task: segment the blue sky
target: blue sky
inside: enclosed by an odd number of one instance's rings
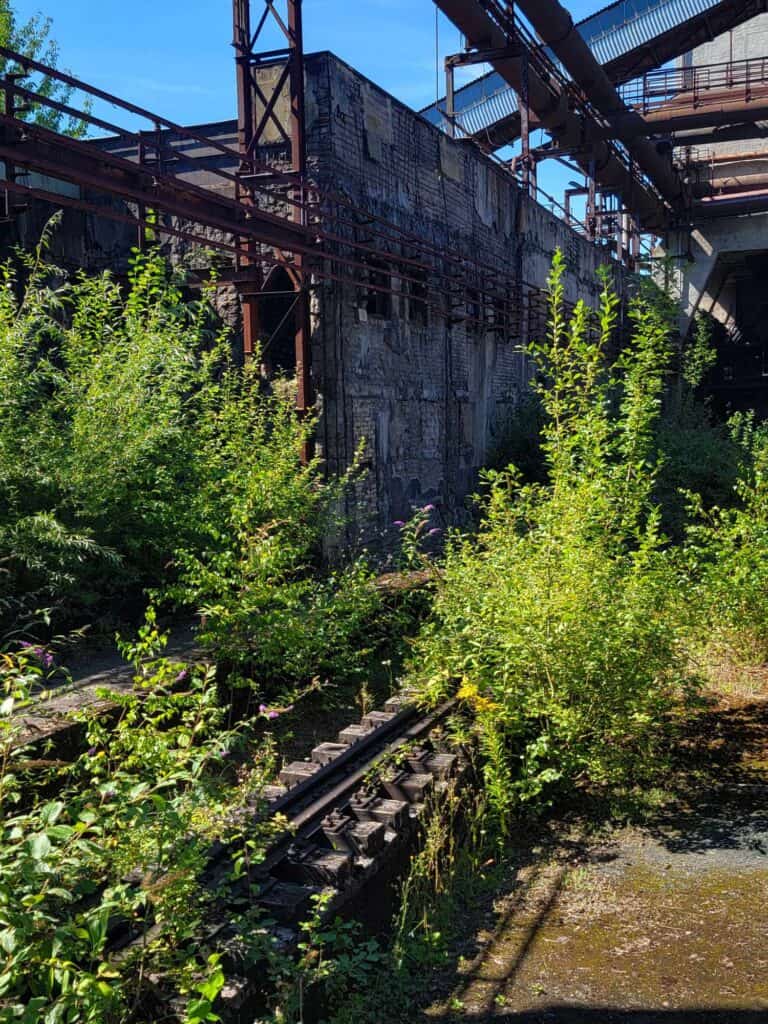
[[[52,0],[16,0],[15,5],[20,21],[40,12],[53,19],[53,35],[61,49],[60,65],[86,81],[177,122],[190,124],[227,119],[236,113],[230,0]],[[331,50],[403,101],[417,109],[434,101],[436,93],[436,13],[432,0],[304,0],[306,50]],[[459,32],[440,14],[437,20],[440,69],[444,56],[460,49]],[[573,175],[549,163],[541,177],[543,186],[554,191]],[[569,8],[576,21],[602,6],[600,0],[570,0]],[[254,18],[262,9],[261,0],[253,0]],[[444,79],[441,69],[438,84],[442,95]],[[275,38],[266,45],[279,45]]]
[[[41,11],[53,19],[53,34],[61,46],[61,64],[81,78],[177,121],[196,122],[226,118],[234,113],[234,76],[231,45],[231,0],[81,0],[16,0],[15,7],[21,20]],[[306,48],[312,50],[330,49],[409,105],[421,108],[435,99],[435,7],[428,0],[304,0]],[[440,14],[439,31],[441,57],[459,48],[458,31]],[[602,6],[599,1],[571,0],[569,9],[577,19]],[[261,0],[253,0],[253,11],[261,10]]]

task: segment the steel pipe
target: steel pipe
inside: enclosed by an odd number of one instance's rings
[[[532,62],[528,74],[528,91],[530,107],[542,125],[555,137],[562,148],[581,150],[587,145],[591,152],[589,158],[583,158],[585,171],[590,160],[594,160],[596,178],[603,190],[618,193],[626,205],[637,211],[638,218],[646,229],[662,230],[668,220],[668,211],[663,201],[651,191],[629,170],[605,138],[600,138],[601,127],[590,115],[572,110],[566,88],[560,85],[557,69],[552,65],[553,74],[545,76],[540,72],[538,63]],[[509,42],[507,34],[487,12],[479,0],[436,0],[437,7],[449,18],[474,46],[490,50],[505,48]],[[495,58],[489,62],[520,96],[523,90],[522,62],[520,58]]]
[[[616,137],[630,147],[636,162],[672,206],[684,205],[687,197],[684,184],[669,159],[659,153],[656,147],[646,139],[649,132],[641,115],[628,109],[615,86],[599,63],[583,38],[576,29],[570,14],[557,0],[518,0],[519,5],[541,38],[553,51],[594,106],[615,131]]]

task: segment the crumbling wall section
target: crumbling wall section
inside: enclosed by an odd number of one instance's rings
[[[386,275],[395,294],[371,307],[363,270],[359,282],[320,284],[314,346],[315,375],[322,400],[321,445],[332,471],[344,470],[364,442],[367,473],[355,490],[352,519],[364,542],[397,530],[392,524],[408,517],[414,507],[434,504],[447,523],[462,520],[467,496],[474,491],[479,473],[506,428],[511,413],[529,387],[531,369],[521,347],[527,339],[521,331],[486,330],[465,319],[466,301],[458,312],[449,283],[443,296],[430,291],[430,307],[423,316],[415,315],[409,287],[395,275]],[[382,227],[359,214],[355,240],[384,248],[394,257],[411,255],[406,236],[417,236],[438,254],[448,250],[468,257],[468,286],[480,292],[496,280],[518,279],[522,293],[544,288],[555,248],[561,247],[568,261],[567,299],[597,301],[596,268],[604,257],[557,218],[523,194],[508,173],[469,144],[450,140],[426,121],[330,54],[313,57],[308,78],[311,117],[309,136],[323,191],[341,193],[353,206],[392,225],[387,241],[378,235]],[[350,207],[338,206],[335,213],[350,219]],[[452,307],[453,317],[435,308],[443,302]]]

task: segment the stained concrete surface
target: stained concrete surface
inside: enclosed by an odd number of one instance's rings
[[[513,857],[502,884],[474,923],[475,934],[459,943],[457,970],[443,977],[421,1019],[432,1022],[477,1021],[528,1024],[768,1024],[768,699],[727,702],[705,713],[679,745],[671,787],[639,823],[619,827],[577,814],[550,823]]]

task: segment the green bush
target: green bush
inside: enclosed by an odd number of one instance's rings
[[[37,251],[0,267],[0,603],[8,626],[15,612],[53,607],[56,622],[89,619],[107,608],[125,606],[126,595],[143,608],[142,591],[154,587],[157,597],[205,614],[204,637],[220,655],[274,677],[305,678],[356,662],[363,621],[379,606],[376,591],[362,561],[329,575],[320,568],[321,541],[346,480],[325,480],[319,460],[303,464],[301,456],[315,423],[296,417],[288,385],[271,388],[257,373],[258,360],[243,368],[232,363],[230,334],[217,322],[207,294],[192,302],[184,300],[183,277],[156,254],[135,255],[125,290],[108,274],[70,279],[45,260],[47,234]]]
[[[615,325],[617,301],[605,279],[596,331],[592,329],[593,314],[579,302],[569,323],[563,315],[562,256],[556,256],[550,281],[551,309],[549,339],[533,347],[539,371],[538,389],[546,416],[542,442],[549,482],[523,486],[515,470],[490,474],[484,521],[477,538],[454,537],[448,547],[443,578],[438,587],[433,618],[417,643],[411,674],[429,701],[457,692],[476,712],[491,804],[504,817],[519,800],[540,799],[551,785],[585,778],[624,782],[655,766],[662,722],[686,686],[680,618],[670,613],[677,589],[673,561],[666,549],[653,496],[658,472],[656,433],[670,351],[668,319],[651,286],[645,284],[632,305],[633,341],[611,366],[605,355]]]
[[[0,657],[0,951],[0,1022],[94,1024],[161,1019],[180,995],[187,1000],[186,1024],[218,1019],[211,1007],[225,977],[204,933],[233,884],[250,892],[250,864],[257,862],[279,825],[252,820],[262,788],[274,773],[273,750],[254,719],[228,729],[229,709],[220,702],[213,668],[175,664],[160,656],[164,642],[150,617],[136,645],[125,652],[137,667],[135,691],[111,696],[118,709],[110,722],[95,713],[85,716],[87,738],[81,754],[71,764],[39,759],[39,753],[20,747],[15,709],[44,687],[50,655],[39,647]],[[231,934],[242,935],[240,953],[254,963],[270,950],[256,907],[247,901],[241,912],[226,915]],[[229,877],[216,887],[202,885],[201,876],[216,840],[230,844]]]
[[[10,261],[0,270],[0,542],[4,594],[18,599],[31,592],[60,609],[83,608],[163,578],[166,564],[179,543],[194,538],[200,531],[192,503],[206,470],[198,444],[200,419],[226,363],[226,335],[210,333],[211,318],[209,303],[183,304],[179,280],[157,256],[135,257],[127,298],[110,274],[69,280],[45,261],[45,238],[35,255],[20,254],[22,282]]]
[[[768,439],[765,428],[755,426],[753,417],[735,417],[731,423],[734,434],[744,451],[732,506],[707,508],[698,495],[690,495],[693,516],[688,528],[685,549],[685,563],[691,583],[691,598],[695,613],[691,617],[703,648],[719,646],[739,660],[756,663],[768,661]]]

